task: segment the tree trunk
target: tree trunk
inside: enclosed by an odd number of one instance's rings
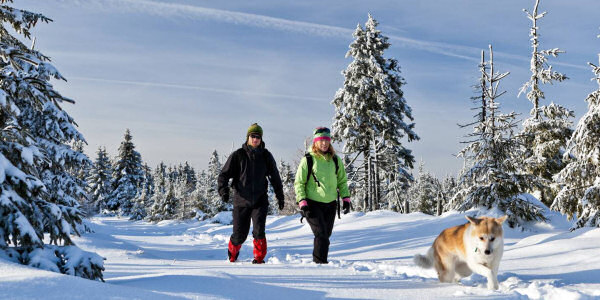
[[[372,169],[371,158],[370,155],[367,159],[367,191],[368,207],[368,211],[372,211],[373,198],[372,187],[372,182],[373,184],[372,177]]]
[[[365,173],[364,180],[364,186],[363,190],[365,191],[364,198],[364,210],[365,212],[369,210],[369,166],[368,161],[369,155],[368,151],[363,152],[364,159],[363,164],[363,168]]]
[[[373,173],[374,180],[374,210],[381,209],[380,196],[380,189],[379,191],[380,184],[379,169],[377,155],[375,152],[374,159],[374,175]]]

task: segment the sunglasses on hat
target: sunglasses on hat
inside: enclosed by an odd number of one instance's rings
[[[327,133],[329,134],[330,133],[330,129],[325,127],[320,127],[315,130],[314,134]]]
[[[256,134],[251,134],[250,137],[254,139],[261,139],[261,136]]]

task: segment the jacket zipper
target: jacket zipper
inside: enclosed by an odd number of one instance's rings
[[[256,178],[255,169],[255,153],[251,152],[251,156],[252,174],[253,178]],[[253,179],[252,184],[252,195],[251,197],[252,201],[252,205],[254,205],[256,201],[255,200],[255,182]]]

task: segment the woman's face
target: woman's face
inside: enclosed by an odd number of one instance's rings
[[[322,152],[325,153],[329,150],[330,141],[326,139],[320,139],[322,140],[318,140],[316,143],[317,148]]]

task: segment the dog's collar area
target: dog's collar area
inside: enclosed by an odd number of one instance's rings
[[[475,253],[479,251],[479,250],[476,246],[474,253],[475,251]]]

